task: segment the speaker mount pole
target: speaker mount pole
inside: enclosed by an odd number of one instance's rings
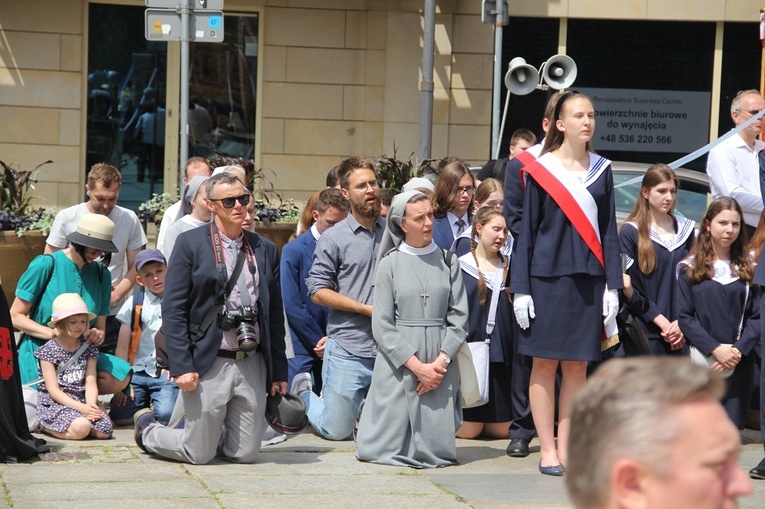
[[[499,144],[501,140],[498,114],[500,108],[501,90],[502,62],[502,48],[504,17],[504,0],[498,0],[496,4],[494,36],[494,79],[492,109],[492,151],[493,159],[499,159]]]

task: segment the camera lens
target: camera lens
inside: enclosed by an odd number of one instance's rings
[[[252,324],[245,322],[241,322],[237,328],[237,340],[239,349],[243,351],[248,352],[256,349],[258,345],[255,328]]]

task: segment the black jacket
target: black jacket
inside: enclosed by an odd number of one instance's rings
[[[221,345],[222,333],[215,318],[204,335],[196,344],[192,343],[208,311],[223,295],[220,272],[216,269],[215,256],[209,225],[204,225],[179,235],[169,262],[162,305],[163,326],[171,368],[171,376],[177,376],[190,372],[205,373],[211,366]],[[260,340],[268,369],[267,388],[274,381],[287,381],[287,367],[283,307],[280,287],[279,254],[274,243],[256,234],[245,231],[248,241],[254,252],[260,279],[259,295],[261,304],[260,329]]]

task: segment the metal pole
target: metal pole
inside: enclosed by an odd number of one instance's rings
[[[502,116],[498,138],[498,140],[502,140],[506,119],[507,114],[509,106],[509,102],[511,95],[510,89],[506,94],[505,103]],[[495,153],[493,159],[498,159],[498,153]],[[498,148],[498,143],[497,146]]]
[[[425,0],[424,13],[423,55],[421,90],[420,125],[418,159],[418,164],[431,158],[432,125],[433,111],[433,96],[434,84],[433,80],[434,46],[436,0]]]
[[[188,158],[188,127],[189,105],[189,62],[190,40],[190,15],[192,11],[192,0],[183,0],[180,7],[182,27],[181,40],[181,68],[180,91],[180,149],[179,188],[182,187],[183,172],[182,170]]]
[[[499,117],[501,93],[502,59],[502,52],[504,5],[504,0],[498,0],[496,3],[496,17],[494,37],[495,41],[494,54],[494,80],[492,110],[492,149],[493,159],[499,159],[499,144],[501,140],[499,138]]]

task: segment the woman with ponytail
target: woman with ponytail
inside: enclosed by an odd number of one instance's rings
[[[586,381],[588,361],[601,361],[603,351],[616,342],[616,317],[619,305],[618,290],[624,286],[620,260],[610,161],[592,152],[590,143],[595,131],[595,109],[589,98],[577,92],[566,92],[558,100],[542,153],[536,161],[524,167],[524,173],[528,175],[518,238],[513,253],[511,284],[515,317],[520,328],[519,353],[533,358],[529,392],[532,414],[540,444],[539,471],[545,475],[562,476],[565,472],[570,425],[570,411],[574,396]],[[556,373],[561,370],[560,396],[556,398]],[[557,444],[554,435],[556,405],[558,411]]]
[[[677,265],[687,254],[695,240],[695,222],[673,214],[674,205],[680,182],[673,170],[665,164],[655,164],[647,170],[642,180],[641,189],[633,210],[620,230],[620,250],[626,257],[626,272],[630,277],[634,292],[631,299],[627,299],[628,308],[649,339],[649,345],[654,355],[682,354],[687,351],[683,334],[678,324],[675,302],[675,278]]]
[[[512,305],[505,285],[508,269],[508,259],[501,251],[509,235],[501,206],[487,206],[479,209],[474,216],[471,234],[471,251],[459,257],[469,308],[468,342],[481,342],[489,339],[489,402],[482,406],[463,410],[463,423],[457,432],[457,437],[473,439],[482,435],[491,438],[507,438],[512,418],[511,383],[511,365],[513,354],[513,318]]]

